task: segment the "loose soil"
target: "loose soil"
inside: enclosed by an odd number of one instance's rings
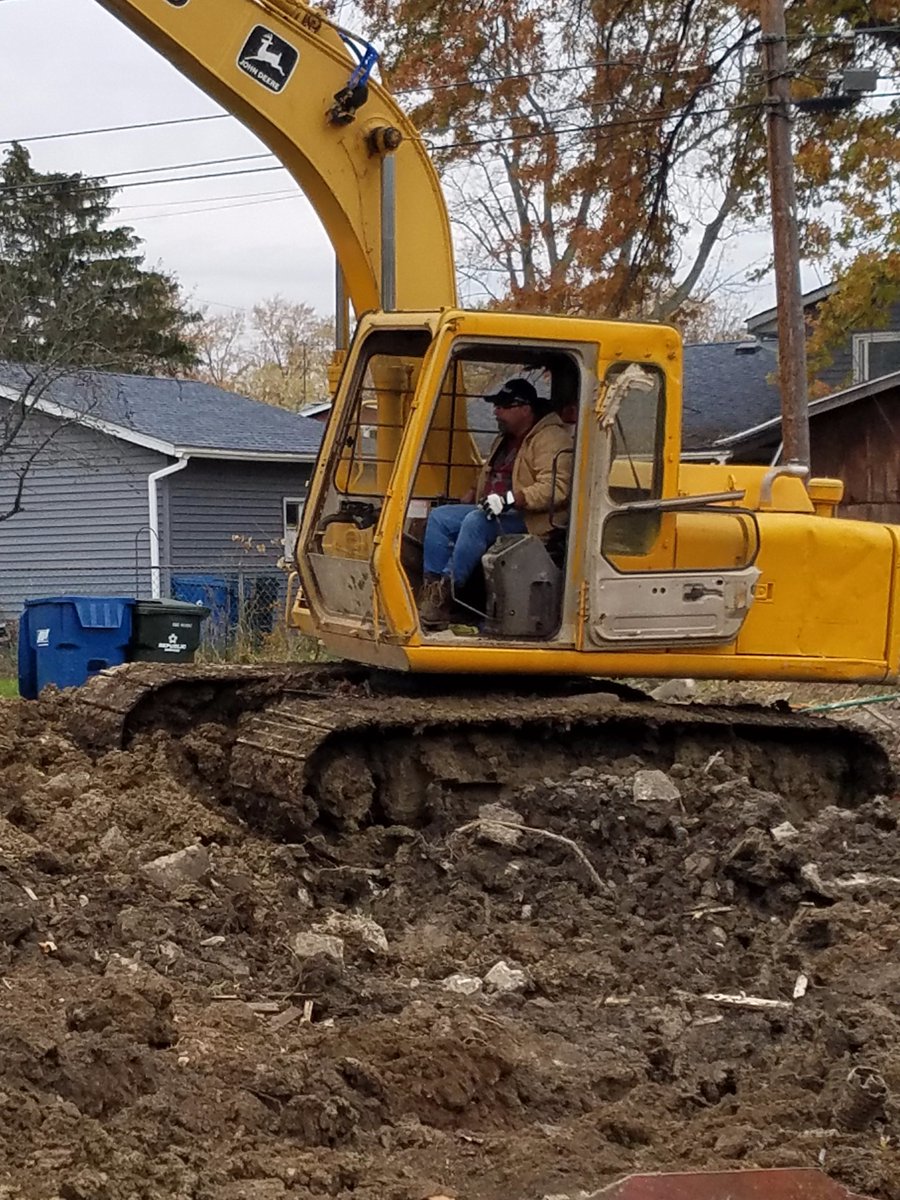
[[[215,727],[177,738],[162,732],[142,732],[128,749],[94,757],[77,747],[61,722],[62,699],[0,704],[0,1200],[417,1200],[441,1194],[466,1200],[574,1199],[634,1171],[823,1165],[835,1179],[878,1200],[900,1200],[900,850],[897,797],[880,795],[849,809],[817,801],[814,777],[761,791],[722,759],[687,748],[662,777],[633,755],[532,782],[507,799],[512,811],[482,808],[467,794],[414,823],[320,829],[293,845],[250,828],[217,786]],[[193,846],[190,873],[162,876],[145,865]]]

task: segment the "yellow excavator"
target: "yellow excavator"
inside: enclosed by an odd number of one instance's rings
[[[809,478],[795,465],[764,467],[695,464],[681,460],[682,345],[677,329],[657,324],[459,309],[449,221],[437,174],[418,133],[371,73],[377,57],[372,47],[297,0],[97,0],[249,127],[280,158],[312,203],[334,246],[343,283],[337,329],[356,319],[352,344],[341,347],[342,369],[297,542],[290,624],[317,638],[338,661],[305,668],[131,665],[93,680],[72,699],[78,734],[93,746],[120,745],[150,723],[176,730],[210,719],[231,722],[227,781],[252,817],[286,836],[377,821],[427,821],[432,810],[452,801],[461,813],[528,780],[638,752],[648,764],[665,767],[686,751],[726,756],[759,786],[796,786],[805,776],[821,803],[848,803],[888,787],[890,772],[884,751],[861,732],[776,708],[657,703],[627,681],[643,678],[872,682],[896,680],[900,658],[898,528],[839,519],[840,481]],[[422,619],[423,546],[433,511],[471,493],[489,446],[492,400],[513,379],[528,382],[545,413],[564,414],[568,433],[554,456],[541,534],[517,531],[495,539],[466,587],[453,591],[454,620],[430,625]],[[850,1200],[848,1192],[816,1171],[794,1169],[631,1178],[602,1194],[619,1200]]]

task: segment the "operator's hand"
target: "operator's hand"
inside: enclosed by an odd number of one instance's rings
[[[481,502],[480,507],[489,519],[494,519],[513,508],[515,504],[515,497],[511,491],[504,496],[494,493],[487,495]]]

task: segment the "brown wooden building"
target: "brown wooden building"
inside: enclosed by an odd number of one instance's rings
[[[844,483],[844,497],[839,512],[841,516],[900,524],[900,371],[867,380],[810,403],[810,437],[812,475],[841,479]],[[781,418],[775,417],[752,428],[717,440],[712,449],[728,454],[729,461],[747,463],[776,462],[781,450]]]

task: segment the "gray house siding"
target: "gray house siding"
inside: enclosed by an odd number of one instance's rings
[[[853,334],[871,334],[878,335],[893,331],[900,331],[900,303],[896,303],[890,309],[886,323],[878,328],[862,327],[853,330],[848,338],[831,352],[831,362],[817,372],[816,378],[831,391],[841,390],[861,381],[854,378],[854,361]],[[767,321],[755,323],[751,320],[747,325],[757,337],[766,341],[778,339],[777,317],[773,317]],[[898,367],[873,363],[868,378],[879,377],[898,369]],[[812,306],[809,312],[814,312],[816,306]]]
[[[0,618],[18,617],[25,599],[57,594],[149,595],[149,560],[147,476],[170,461],[164,456],[74,424],[64,425],[50,417],[34,413],[11,450],[0,459],[0,514],[8,511],[15,489],[14,470],[27,454],[53,431],[53,440],[38,455],[26,478],[22,511],[0,523]]]
[[[827,385],[831,391],[848,387],[855,382],[863,382],[854,377],[854,362],[853,339],[852,334],[848,339],[832,352],[832,362],[817,373],[817,378]],[[853,333],[878,335],[891,331],[900,331],[900,303],[892,306],[887,323],[878,329],[862,328],[854,330]],[[891,372],[889,369],[879,369],[877,364],[872,363],[868,378],[875,378]],[[896,370],[896,366],[890,369]]]
[[[221,575],[238,582],[239,587],[256,575],[278,576],[277,562],[283,555],[283,503],[285,498],[304,499],[313,465],[309,463],[281,464],[195,458],[186,468],[160,482],[163,565],[167,568],[163,583],[170,586],[172,575],[199,574]]]

